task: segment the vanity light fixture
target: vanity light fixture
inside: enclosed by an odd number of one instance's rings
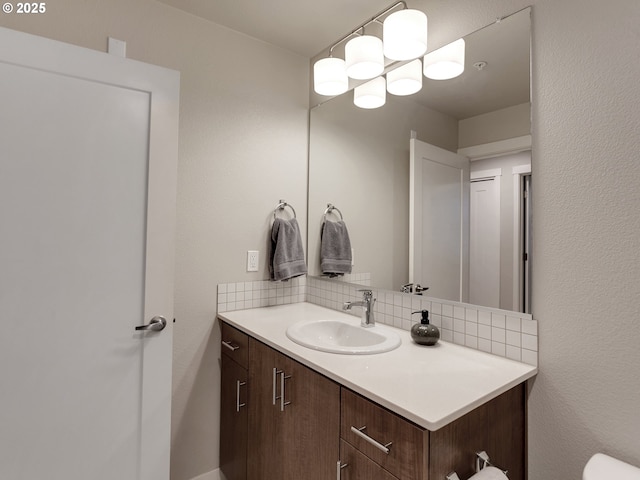
[[[345,60],[338,58],[328,57],[317,61],[314,65],[314,89],[318,94],[330,96],[339,95],[346,92],[349,86],[349,82],[346,70],[346,65]]]
[[[329,93],[339,91],[344,94],[344,75],[357,80],[364,80],[373,78],[383,73],[385,66],[385,55],[391,61],[404,61],[420,57],[426,52],[427,26],[427,16],[422,12],[417,10],[409,9],[405,1],[401,0],[393,4],[357,27],[330,47],[328,57],[317,61],[314,65],[314,90],[321,95],[336,95],[340,93]],[[348,40],[345,46],[345,61],[344,69],[346,73],[342,73],[342,64],[337,61],[328,62],[327,59],[334,59],[333,54],[335,47]],[[365,28],[373,23],[383,24],[383,40],[372,35],[365,35]],[[392,12],[399,7],[403,7],[400,11]]]
[[[384,55],[391,60],[402,61],[414,59],[419,57],[425,54],[427,50],[427,27],[428,23],[426,14],[421,11],[412,9],[405,9],[400,11],[393,13],[386,18],[383,23],[383,31]]]
[[[464,72],[465,54],[465,44],[462,38],[426,55],[427,47],[427,16],[421,11],[408,8],[406,2],[402,0],[395,3],[357,27],[330,47],[328,57],[318,60],[314,65],[314,89],[316,93],[329,96],[339,95],[349,90],[349,78],[356,80],[372,80],[354,88],[354,103],[361,108],[376,108],[385,104],[387,91],[394,95],[410,95],[422,89],[422,73],[429,78],[438,80],[454,78]],[[382,24],[383,32],[383,39],[365,33],[365,28],[372,23]],[[345,60],[333,57],[334,48],[345,42]],[[398,67],[390,67],[384,79],[385,58],[392,62],[406,62]],[[418,58],[424,55],[423,62]]]
[[[354,104],[360,108],[369,109],[373,109],[378,108],[384,105],[386,101],[386,82],[384,77],[380,76],[359,86],[354,89]]]
[[[422,86],[422,64],[419,58],[388,72],[386,76],[387,80],[387,91],[391,94],[400,96],[411,95],[421,90]]]
[[[428,78],[436,80],[444,80],[456,77],[463,73],[465,61],[465,41],[461,38],[447,45],[428,54],[424,58],[424,75]]]
[[[346,72],[349,77],[359,80],[371,79],[383,73],[384,69],[384,64],[383,43],[378,37],[371,35],[362,35],[349,40],[345,47],[345,52]]]

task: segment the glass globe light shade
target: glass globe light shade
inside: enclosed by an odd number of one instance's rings
[[[456,77],[463,73],[465,60],[465,43],[464,39],[460,39],[428,54],[424,58],[424,75],[428,78],[436,80],[444,80]]]
[[[403,61],[417,58],[425,54],[427,50],[427,16],[421,11],[413,9],[404,9],[388,16],[383,23],[383,31],[384,55],[391,60]]]
[[[345,46],[345,55],[346,69],[348,76],[354,79],[368,79],[376,77],[382,73],[384,69],[384,60],[382,40],[377,37],[369,35],[364,35],[351,39]]]
[[[346,71],[346,65],[344,59],[328,57],[317,61],[314,65],[314,91],[321,95],[333,96],[345,93],[348,89],[349,83]]]
[[[368,109],[372,109],[380,107],[384,105],[386,101],[386,83],[384,77],[378,77],[364,84],[359,86],[354,89],[354,104],[361,108]]]
[[[387,80],[387,91],[392,94],[401,96],[414,94],[422,89],[422,65],[420,59],[417,59],[388,72],[386,76]]]

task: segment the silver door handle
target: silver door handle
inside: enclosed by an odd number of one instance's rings
[[[285,375],[284,371],[280,371],[280,383],[281,381],[280,388],[280,411],[284,411],[286,406],[291,404],[291,402],[289,401],[285,401],[285,380],[290,379],[292,375]]]
[[[386,454],[389,454],[390,450],[389,448],[392,444],[392,441],[386,444],[382,444],[363,432],[366,428],[366,426],[360,427],[362,428],[357,428],[351,425],[351,432],[352,432],[371,444],[382,451]]]
[[[232,344],[231,342],[225,341],[221,341],[222,345],[229,349],[229,350],[234,351],[238,350],[240,347],[240,346]]]
[[[278,370],[275,366],[273,369],[273,374],[272,391],[273,395],[272,396],[273,401],[273,405],[276,405],[276,401],[280,398],[277,394],[277,376],[283,371]]]
[[[337,480],[341,480],[341,470],[347,467],[349,465],[347,464],[342,464],[342,463],[339,459],[337,462],[337,473],[336,471],[337,477],[336,475]]]
[[[240,412],[240,408],[246,406],[246,403],[240,403],[240,387],[246,385],[246,382],[243,382],[239,380],[237,380],[236,399],[236,412]]]
[[[162,316],[155,316],[150,320],[149,324],[145,325],[136,326],[135,329],[137,331],[161,331],[166,327],[167,323],[166,319]]]

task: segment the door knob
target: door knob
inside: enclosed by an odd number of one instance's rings
[[[136,331],[161,331],[166,327],[167,323],[166,319],[162,316],[155,316],[150,320],[149,324],[137,326],[135,328]]]

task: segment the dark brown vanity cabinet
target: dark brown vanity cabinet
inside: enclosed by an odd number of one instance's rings
[[[220,467],[229,480],[247,480],[248,414],[248,336],[226,324],[222,324],[221,386],[220,445]]]
[[[248,478],[252,480],[325,480],[335,478],[339,446],[340,386],[334,382],[254,339],[249,338],[249,381],[250,385]]]
[[[444,480],[449,473],[456,471],[460,478],[469,478],[474,472],[476,452],[484,450],[496,466],[509,471],[509,480],[525,480],[525,385],[520,384],[436,431],[426,430],[376,403],[344,387],[262,343],[223,323],[220,462],[222,471],[228,480]]]
[[[524,384],[521,384],[473,410],[462,417],[435,431],[429,431],[345,388],[341,390],[341,459],[343,466],[340,480],[394,480],[444,480],[448,474],[454,471],[463,479],[475,474],[475,453],[485,450],[494,465],[509,471],[509,480],[525,480],[525,407]]]

